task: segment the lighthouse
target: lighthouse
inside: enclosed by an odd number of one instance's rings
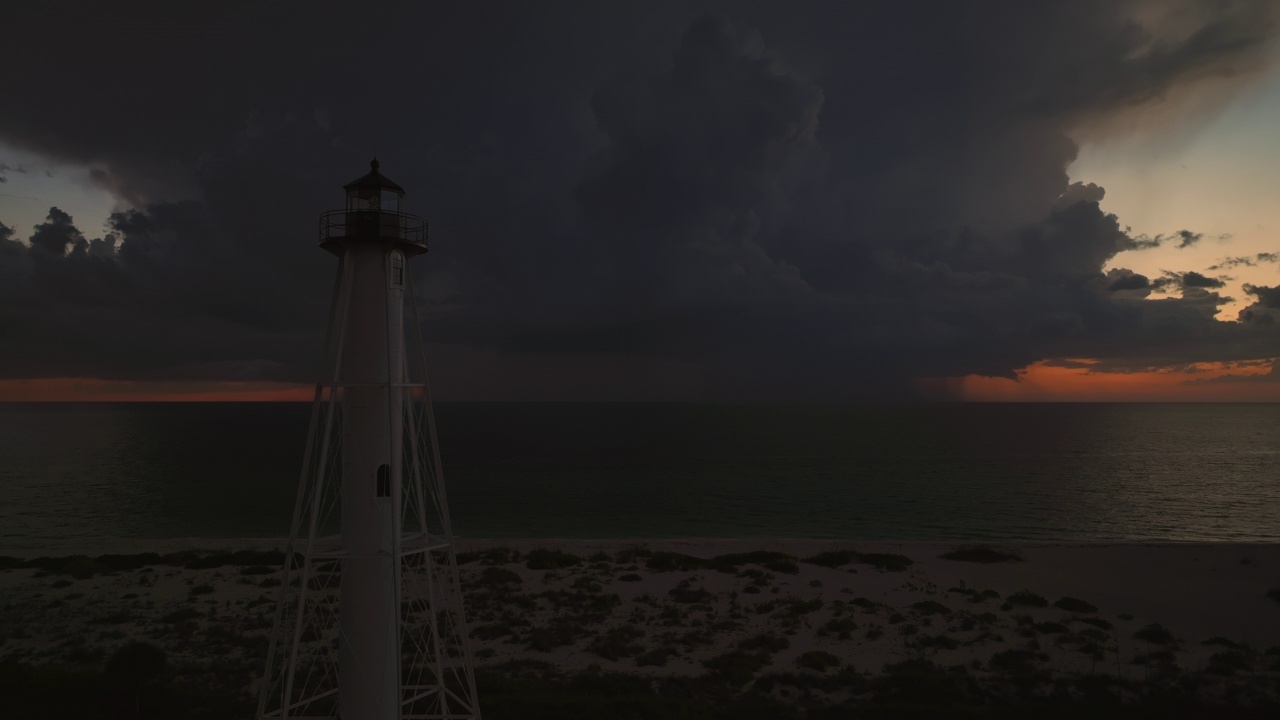
[[[403,212],[404,189],[382,174],[375,158],[368,173],[345,185],[345,207],[320,215],[319,244],[339,259],[323,354],[258,709],[258,718],[331,718],[344,720],[479,719],[473,668],[409,262],[428,251],[426,220]]]

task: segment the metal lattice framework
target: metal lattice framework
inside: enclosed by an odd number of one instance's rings
[[[387,383],[384,391],[400,398],[387,406],[401,409],[400,418],[390,418],[392,427],[400,429],[398,461],[394,462],[400,489],[393,546],[396,592],[388,595],[398,606],[399,668],[356,668],[354,672],[395,672],[400,678],[400,709],[389,715],[404,720],[479,720],[472,655],[464,614],[462,596],[412,282],[406,270],[407,305],[410,309],[401,382]],[[338,717],[339,648],[343,641],[339,610],[343,558],[351,556],[340,535],[344,457],[344,395],[351,385],[338,382],[350,295],[349,269],[344,261],[340,264],[331,311],[322,380],[317,384],[298,492],[258,710],[257,718],[332,719]]]

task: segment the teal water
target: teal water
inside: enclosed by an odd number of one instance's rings
[[[982,404],[866,407],[801,407],[670,404],[445,403],[437,406],[441,450],[455,531],[463,537],[584,538],[755,537],[948,540],[1127,541],[1280,541],[1280,404]],[[310,408],[299,404],[0,404],[0,549],[80,549],[121,539],[277,537],[287,535]]]

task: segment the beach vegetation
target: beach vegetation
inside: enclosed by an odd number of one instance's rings
[[[748,564],[757,564],[774,571],[789,574],[798,574],[798,566],[795,565],[793,557],[784,553],[772,551],[753,551],[744,553],[725,554],[713,557],[706,565],[711,568],[728,573],[736,572],[740,566]]]
[[[805,601],[796,599],[792,599],[788,604],[786,609],[785,616],[793,619],[801,616],[821,609],[823,605],[821,598],[815,598]]]
[[[1230,650],[1234,650],[1242,652],[1248,652],[1252,650],[1246,643],[1237,642],[1221,636],[1214,636],[1200,643],[1206,646],[1215,645],[1224,647]]]
[[[1092,628],[1087,628],[1078,633],[1079,636],[1095,642],[1101,643],[1110,640],[1110,634],[1100,629],[1091,627]]]
[[[813,670],[820,673],[826,672],[827,670],[840,665],[840,659],[832,653],[820,650],[812,650],[804,653],[797,657],[796,662],[797,666],[803,669]]]
[[[1038,622],[1033,625],[1035,631],[1041,634],[1063,634],[1068,633],[1068,628],[1061,623],[1052,621]]]
[[[771,663],[771,654],[764,650],[748,650],[736,649],[703,661],[703,666],[723,680],[735,685],[741,685],[751,680],[753,676],[763,668]]]
[[[1006,604],[1013,606],[1025,606],[1041,608],[1048,606],[1048,601],[1042,596],[1032,591],[1024,589],[1009,595],[1006,599]]]
[[[1072,619],[1073,621],[1091,625],[1101,630],[1110,630],[1114,627],[1113,624],[1103,618],[1091,617],[1077,617]]]
[[[265,578],[257,584],[258,587],[263,588],[271,588],[280,586],[281,582],[279,578],[271,577],[269,578]]]
[[[758,568],[747,568],[739,572],[737,576],[751,579],[752,583],[761,587],[767,587],[775,579],[774,575]]]
[[[631,625],[622,625],[611,629],[596,637],[586,649],[605,659],[615,661],[625,657],[631,657],[644,652],[645,648],[636,641],[644,636],[644,631]]]
[[[1076,613],[1097,613],[1097,607],[1085,601],[1072,597],[1063,597],[1055,602],[1054,606],[1064,611]]]
[[[962,700],[963,696],[954,679],[946,670],[927,660],[916,658],[897,663],[886,664],[881,675],[872,682],[875,702],[888,705],[905,706],[918,706],[922,705],[947,706]]]
[[[285,554],[281,551],[242,550],[229,553],[199,554],[192,552],[175,553],[163,556],[156,562],[151,564],[179,565],[188,570],[201,569],[213,569],[228,565],[237,566],[265,565],[279,567],[284,564]],[[117,556],[124,558],[129,558],[129,562],[133,562],[133,556]]]
[[[819,588],[823,587],[821,580],[815,578],[810,581],[809,585],[810,587]]]
[[[752,584],[744,587],[742,592],[748,594],[758,594],[761,592],[762,588],[756,585]]]
[[[635,562],[639,558],[647,558],[653,555],[653,551],[646,547],[641,545],[636,545],[618,550],[615,554],[615,561],[619,564],[630,564]]]
[[[929,600],[924,600],[916,602],[912,605],[912,609],[921,615],[933,615],[937,614],[950,615],[951,610],[937,601]]]
[[[202,613],[191,607],[183,607],[163,616],[160,621],[171,624],[204,617]]]
[[[509,620],[478,625],[471,629],[471,634],[478,639],[485,641],[491,641],[510,636],[516,635],[515,623]]]
[[[1221,652],[1215,652],[1208,660],[1206,671],[1216,675],[1233,675],[1243,670],[1251,669],[1248,657],[1244,652],[1232,650]]]
[[[1136,665],[1153,665],[1165,669],[1171,669],[1176,668],[1176,657],[1172,651],[1167,649],[1163,649],[1144,654],[1138,654],[1131,660],[1131,664]]]
[[[1280,587],[1269,589],[1266,595],[1267,598],[1280,602]]]
[[[803,562],[830,568],[837,568],[853,563],[858,555],[855,551],[849,550],[841,551],[825,551],[803,559]]]
[[[1046,655],[1032,650],[1020,649],[1008,649],[994,654],[989,661],[989,666],[995,671],[1012,675],[1029,675],[1038,673],[1037,662],[1047,659]]]
[[[960,645],[959,641],[947,634],[938,634],[936,635],[922,635],[916,641],[916,645],[921,648],[927,648],[947,650],[957,649]]]
[[[696,557],[681,553],[666,551],[657,551],[650,554],[646,560],[646,566],[649,570],[658,572],[675,571],[690,571],[707,569],[710,563],[705,559]]]
[[[87,621],[92,624],[98,624],[109,625],[120,624],[132,621],[133,619],[132,615],[126,611],[118,611],[118,612],[106,614],[92,618]]]
[[[780,601],[776,600],[772,600],[755,604],[754,609],[757,614],[766,614],[771,612],[778,607]]]
[[[795,575],[799,573],[799,566],[793,560],[787,559],[782,559],[764,563],[764,567],[775,572],[786,574]]]
[[[754,637],[742,640],[738,645],[738,649],[746,651],[757,650],[764,650],[771,653],[775,653],[790,648],[790,642],[787,638],[772,634],[767,633],[758,635]]]
[[[521,553],[517,550],[505,547],[497,547],[469,553],[460,553],[456,556],[458,565],[471,562],[478,561],[485,565],[501,565],[520,562],[522,558]]]
[[[941,555],[940,558],[955,561],[981,563],[1020,562],[1024,560],[1023,556],[1015,550],[998,548],[987,545],[966,545]]]
[[[528,649],[540,652],[550,652],[556,648],[573,644],[585,630],[582,626],[562,620],[546,625],[530,629],[524,638]]]
[[[898,624],[903,622],[906,620],[906,616],[900,612],[892,612],[887,619],[888,624]]]
[[[496,588],[506,588],[512,585],[521,585],[523,581],[519,574],[505,567],[489,566],[482,571],[479,577],[479,582],[483,585],[491,589]]]
[[[669,598],[680,604],[705,603],[714,599],[714,594],[701,587],[695,587],[695,577],[691,577],[681,580],[668,594]]]
[[[530,551],[525,557],[526,568],[533,570],[549,570],[562,569],[582,564],[582,557],[554,549],[539,548]]]
[[[853,631],[859,627],[853,619],[844,617],[833,617],[815,631],[818,636],[826,636],[833,635],[843,640],[850,639]]]
[[[1157,623],[1147,625],[1134,633],[1133,637],[1157,645],[1170,645],[1176,643],[1176,638],[1166,629],[1161,625]]]
[[[676,648],[669,645],[663,645],[638,654],[635,658],[635,664],[639,667],[661,667],[666,665],[669,658],[679,654]]]
[[[859,553],[855,561],[860,564],[870,565],[882,572],[902,572],[914,563],[911,559],[901,554],[885,553]]]
[[[636,573],[628,573],[618,577],[618,580],[624,582],[639,582],[643,580],[642,576]]]
[[[903,623],[898,626],[898,633],[903,636],[911,636],[916,635],[919,631],[919,625],[912,623]]]
[[[213,586],[203,582],[202,584],[194,586],[190,589],[189,594],[192,596],[207,594],[212,594],[215,590]]]
[[[600,563],[611,564],[614,562],[613,557],[607,553],[602,551],[598,551],[587,558],[589,562],[600,564]]]
[[[584,576],[575,579],[571,584],[571,588],[586,592],[597,593],[601,591],[602,587],[597,581],[590,577]]]
[[[869,641],[873,641],[878,639],[883,636],[884,632],[881,626],[873,624],[868,627],[864,637]]]

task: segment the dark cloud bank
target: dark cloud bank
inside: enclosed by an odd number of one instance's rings
[[[758,4],[734,3],[487,3],[361,11],[246,5],[205,15],[174,4],[122,15],[106,4],[77,9],[38,3],[10,10],[7,55],[41,62],[0,64],[0,141],[54,158],[96,166],[95,179],[136,209],[114,213],[107,228],[83,228],[57,208],[35,229],[0,227],[0,376],[310,381],[315,368],[335,262],[312,242],[316,215],[341,203],[340,188],[378,151],[385,172],[409,189],[410,209],[431,219],[434,249],[415,265],[436,378],[445,396],[831,400],[912,397],[914,378],[977,374],[1004,376],[1038,358],[1094,357],[1117,369],[1280,356],[1280,288],[1248,286],[1255,301],[1236,323],[1217,322],[1222,279],[1184,269],[1156,279],[1102,266],[1119,251],[1198,242],[1194,229],[1154,238],[1134,236],[1099,207],[1104,188],[1068,183],[1073,131],[1216,84],[1241,83],[1258,69],[1275,31],[1274,5],[1268,1],[1181,2],[1176,22],[1147,27],[1130,20],[1140,4],[1076,0],[1059,2]]]

